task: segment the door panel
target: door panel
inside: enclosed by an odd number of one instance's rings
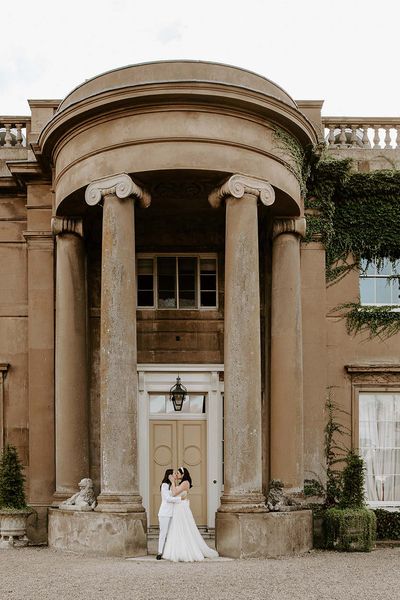
[[[189,493],[191,509],[197,525],[206,525],[207,521],[207,496],[206,473],[206,421],[200,420],[198,421],[177,421],[178,431],[177,439],[178,443],[178,466],[183,466],[187,468],[191,474],[193,485]]]
[[[207,422],[203,420],[194,421],[169,420],[158,421],[150,420],[150,525],[158,525],[158,511],[160,503],[160,484],[167,468],[176,468],[180,466],[186,467],[190,472],[194,486],[190,491],[190,504],[197,525],[207,525],[207,446],[206,433]]]
[[[177,458],[176,421],[150,421],[150,525],[158,525],[158,518],[157,516],[160,503],[160,485],[166,469],[171,468],[176,468]]]

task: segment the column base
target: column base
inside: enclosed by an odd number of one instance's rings
[[[261,514],[239,513],[229,513],[217,512],[216,519],[216,549],[221,556],[244,559],[249,558],[272,558],[282,556],[288,556],[307,552],[313,547],[313,531],[312,512],[307,510],[288,512],[270,512]]]
[[[142,502],[141,496],[137,495],[127,495],[107,494],[101,493],[97,499],[97,506],[95,510],[99,512],[131,513],[140,513],[145,512]]]
[[[260,493],[253,493],[251,494],[246,494],[236,495],[224,494],[221,498],[221,504],[217,512],[240,513],[262,513],[267,511],[265,497]]]
[[[133,557],[147,555],[147,520],[145,512],[135,513],[90,512],[68,511],[50,508],[49,512],[48,531],[48,546],[61,550],[95,556],[124,557]]]

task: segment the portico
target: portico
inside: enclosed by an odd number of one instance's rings
[[[303,147],[317,138],[312,126],[284,91],[258,75],[221,65],[179,62],[139,65],[107,73],[82,84],[65,99],[39,137],[36,154],[54,167],[55,213],[52,230],[57,239],[56,330],[56,504],[75,490],[77,481],[90,474],[99,491],[97,511],[77,518],[54,508],[50,511],[49,538],[51,545],[102,554],[139,555],[146,552],[146,513],[140,492],[143,455],[139,447],[140,428],[149,427],[138,388],[138,364],[210,364],[210,372],[224,377],[223,482],[207,473],[207,486],[220,485],[221,498],[216,517],[217,550],[228,556],[268,556],[273,552],[265,541],[271,518],[265,507],[266,481],[281,478],[289,491],[300,492],[303,486],[302,355],[300,289],[300,237],[305,233],[300,185],[287,150],[280,147],[273,132],[282,127]],[[188,276],[179,270],[166,277],[156,270],[147,275],[148,292],[154,300],[154,307],[137,307],[137,253],[155,253],[156,257],[180,255],[201,257],[205,250],[212,250],[218,258],[218,289],[215,306],[205,307],[197,299],[207,281],[199,270]],[[266,255],[272,256],[271,339],[262,331],[265,297],[261,291]],[[290,516],[291,526],[301,529],[297,551],[310,547],[311,515],[301,511]],[[262,440],[265,426],[270,438],[269,458],[263,454]],[[269,344],[271,348],[268,377],[262,367]],[[208,455],[222,443],[215,428],[214,449],[208,440]],[[85,533],[83,546],[72,532],[75,527]],[[168,295],[171,308],[162,308],[161,294]],[[174,294],[180,294],[181,309],[173,305]],[[203,360],[212,349],[219,360]],[[281,535],[288,535],[289,528],[280,520]],[[170,228],[160,234],[160,218]],[[204,229],[203,239],[196,233],[198,225]]]

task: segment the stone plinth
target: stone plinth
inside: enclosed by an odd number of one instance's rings
[[[216,547],[220,555],[233,558],[272,558],[282,556],[288,556],[306,552],[313,547],[313,531],[312,512],[308,510],[287,512],[251,513],[224,513],[218,512],[216,516]]]
[[[60,509],[49,509],[48,536],[48,543],[50,547],[65,551],[71,551],[87,555],[126,557],[133,557],[147,555],[146,513],[125,513],[65,511]]]

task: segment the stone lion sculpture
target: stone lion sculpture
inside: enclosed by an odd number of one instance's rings
[[[294,510],[299,507],[299,503],[289,496],[285,494],[282,481],[278,480],[272,480],[270,483],[268,496],[267,499],[267,508],[271,511],[276,512],[280,511],[283,512],[287,511]]]
[[[84,478],[78,483],[80,491],[75,494],[60,504],[59,508],[66,510],[91,511],[96,507],[97,503],[93,488],[93,481],[89,478]]]

